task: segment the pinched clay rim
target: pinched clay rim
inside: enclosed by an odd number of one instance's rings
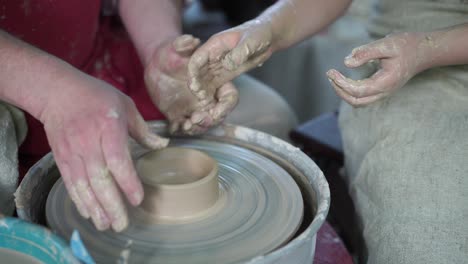
[[[192,219],[197,219],[217,210],[210,210],[221,200],[218,176],[218,164],[213,158],[203,152],[198,150],[180,147],[169,147],[164,149],[148,152],[136,159],[135,166],[145,188],[145,197],[140,207],[154,220],[157,219],[177,222]],[[177,183],[164,183],[173,179]],[[171,173],[172,175],[166,178],[165,173]],[[178,207],[173,205],[178,203]]]
[[[198,186],[206,184],[208,182],[212,182],[213,178],[217,178],[218,174],[218,165],[216,161],[208,155],[202,152],[197,150],[184,148],[180,147],[169,147],[161,151],[166,151],[170,150],[171,151],[190,152],[200,157],[196,157],[205,159],[205,163],[209,163],[210,168],[208,173],[200,177],[197,180],[186,183],[169,184],[163,183],[153,183],[146,181],[146,178],[142,178],[143,183],[147,185],[156,186],[160,188],[167,189],[191,189]],[[140,159],[152,153],[150,152],[141,156]],[[138,170],[138,164],[139,160],[137,160],[136,166]]]

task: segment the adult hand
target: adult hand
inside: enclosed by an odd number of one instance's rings
[[[147,147],[154,149],[165,147],[168,141],[150,132],[147,125],[137,110],[132,100],[109,85],[92,77],[80,73],[72,80],[67,80],[68,86],[49,96],[46,106],[39,116],[43,124],[58,167],[69,194],[81,215],[86,218],[90,217],[98,230],[104,230],[110,227],[116,231],[121,231],[127,227],[128,223],[126,208],[120,193],[121,190],[130,203],[135,206],[141,203],[144,194],[143,189],[133,165],[128,146],[128,135]]]
[[[210,127],[218,124],[223,121],[227,114],[234,108],[238,101],[238,94],[237,90],[232,83],[226,82],[213,89],[213,96],[210,100],[197,98],[188,88],[188,82],[187,65],[190,57],[199,44],[199,40],[189,35],[183,35],[171,41],[163,43],[155,50],[145,71],[145,80],[150,96],[155,104],[166,116],[170,124],[170,133],[181,132],[191,134],[196,134],[204,132]]]
[[[371,77],[361,80],[354,80],[347,78],[337,71],[333,69],[328,71],[327,75],[335,90],[340,97],[353,106],[361,106],[369,104],[385,97],[404,86],[404,84],[416,74],[424,69],[422,64],[426,57],[431,56],[425,47],[431,45],[431,40],[427,38],[421,33],[402,33],[391,35],[363,46],[354,49],[350,55],[346,57],[344,62],[347,67],[354,68],[362,65],[373,60],[380,60],[380,68]]]
[[[190,88],[197,97],[202,100],[212,100],[216,92],[218,87],[230,81],[242,73],[260,65],[272,55],[273,34],[271,26],[267,21],[253,20],[241,25],[219,33],[213,36],[194,53],[189,62],[188,68],[190,79]]]

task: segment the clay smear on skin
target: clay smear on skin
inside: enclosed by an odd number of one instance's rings
[[[108,169],[106,168],[101,168],[96,170],[98,172],[90,177],[90,183],[93,189],[98,196],[104,201],[106,208],[105,207],[106,212],[111,218],[112,226],[115,231],[120,231],[124,229],[128,224],[128,220],[127,216],[126,211],[123,204],[116,201],[115,195],[119,193],[116,192],[115,183]]]
[[[106,227],[107,218],[101,208],[97,205],[94,206],[88,209],[90,214],[93,221],[98,229],[102,229]],[[76,193],[80,196],[78,197],[83,197],[83,200],[92,200],[93,198],[90,187],[86,181],[82,179],[79,179],[74,185],[75,189],[76,187]]]

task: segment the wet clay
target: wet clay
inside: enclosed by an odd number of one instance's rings
[[[144,187],[145,197],[140,207],[155,220],[163,220],[172,221],[184,220],[196,217],[198,218],[209,213],[219,198],[218,166],[216,161],[205,153],[193,149],[177,147],[172,147],[161,150],[153,151],[144,155],[136,161],[136,168]]]
[[[266,254],[287,242],[296,231],[302,220],[304,206],[300,190],[288,172],[267,158],[250,150],[227,143],[192,138],[186,139],[172,138],[170,148],[155,152],[146,150],[136,145],[132,152],[136,167],[146,188],[152,188],[157,185],[160,191],[146,190],[144,204],[138,208],[128,207],[130,219],[129,227],[121,233],[110,232],[97,232],[91,222],[80,217],[67,195],[62,181],[57,182],[50,192],[46,207],[47,221],[53,230],[65,237],[75,230],[79,231],[83,240],[98,263],[113,263],[124,256],[131,263],[190,263],[194,264],[215,263],[237,263]],[[205,155],[210,159],[214,159],[218,169],[218,198],[212,207],[205,209],[198,209],[204,217],[196,217],[196,212],[186,213],[198,200],[185,195],[191,192],[189,187],[198,187],[212,178],[196,176],[211,171],[207,161]],[[167,175],[157,180],[155,176],[173,163],[179,168],[193,168],[188,172],[195,177]],[[191,217],[185,220],[181,214],[168,221],[160,221],[161,216],[155,220],[154,216],[164,210],[168,213],[178,212],[184,207],[182,213]],[[168,202],[177,201],[170,206],[166,203],[156,206],[157,199],[151,195],[176,190],[184,190],[169,198],[166,193],[161,200]],[[185,155],[166,153],[174,147],[182,148]],[[199,197],[209,197],[209,191],[203,191],[203,196],[193,188]],[[178,162],[158,156],[173,157]],[[209,203],[199,203],[208,207]]]

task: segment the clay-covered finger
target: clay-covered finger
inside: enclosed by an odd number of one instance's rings
[[[169,128],[169,132],[170,134],[174,134],[178,132],[180,129],[182,125],[185,120],[185,119],[183,120],[176,120],[170,121]]]
[[[250,70],[256,67],[260,67],[271,55],[271,50],[269,50],[262,53],[256,55],[250,58],[250,60],[244,63],[238,67],[235,71],[230,74],[232,74],[228,81],[230,81],[241,74]]]
[[[203,127],[199,125],[193,125],[191,129],[186,133],[189,135],[199,135],[204,133],[210,128],[208,127]]]
[[[230,52],[232,48],[228,45],[222,37],[218,37],[216,35],[211,37],[208,41],[198,48],[193,54],[189,61],[188,66],[188,73],[191,78],[197,77],[202,75],[200,71],[204,68],[211,64],[221,64],[222,60],[228,52]]]
[[[191,130],[191,129],[193,125],[193,124],[190,119],[186,119],[182,126],[182,128],[185,133]]]
[[[209,52],[207,51],[202,50],[198,49],[192,56],[189,61],[188,66],[188,73],[191,78],[196,78],[201,75],[200,74],[200,70],[205,67],[207,67],[207,65],[209,61]]]
[[[212,117],[215,123],[221,123],[225,117],[234,109],[238,102],[239,96],[238,91],[233,83],[229,82],[224,85],[220,88],[218,90],[216,95],[217,99],[217,103],[212,110]]]
[[[247,61],[252,60],[253,57],[257,57],[264,53],[269,47],[269,45],[263,44],[254,38],[245,38],[239,42],[237,46],[230,52],[226,56],[224,61],[223,59],[223,64],[227,69],[232,71],[236,69],[246,63]]]
[[[203,127],[207,127],[211,126],[212,122],[212,119],[208,112],[209,111],[194,111],[196,112],[192,113],[190,120],[192,124],[195,124]]]
[[[73,177],[71,181],[72,188],[75,188],[77,194],[81,199],[87,208],[88,211],[95,226],[98,230],[104,230],[108,229],[111,223],[105,212],[101,206],[96,196],[89,183],[89,178],[87,174],[85,163],[82,157],[76,156],[72,156],[69,162],[70,168],[73,172]]]
[[[70,194],[70,198],[76,201],[81,201],[77,205],[79,212],[86,211],[85,215],[90,217],[95,227],[99,230],[105,230],[109,228],[110,222],[95,196],[89,185],[88,177],[83,157],[78,154],[83,151],[83,145],[79,138],[73,137],[72,132],[64,131],[61,135],[68,135],[68,137],[63,137],[61,141],[56,141],[56,137],[48,135],[51,146],[54,151],[54,155],[58,166],[62,169],[61,173],[66,187]]]
[[[330,80],[337,94],[345,101],[351,105],[355,107],[359,107],[364,106],[379,100],[384,97],[387,95],[385,93],[381,93],[370,96],[358,98],[353,96],[349,94],[338,86],[331,80]]]
[[[384,38],[359,47],[353,49],[351,53],[345,58],[344,62],[346,66],[351,68],[358,67],[372,60],[383,59],[388,58],[394,55],[393,49],[389,47]]]
[[[125,130],[116,124],[109,126],[101,139],[101,145],[105,162],[109,171],[113,175],[114,179],[131,204],[135,206],[140,204],[143,198],[143,187],[138,177],[132,161],[127,142],[127,135]]]
[[[86,219],[90,218],[90,214],[86,206],[78,194],[75,185],[72,184],[72,173],[69,166],[66,162],[59,162],[56,158],[57,164],[59,168],[62,179],[66,188],[70,198],[75,205],[75,206],[80,214],[80,215]]]
[[[133,103],[130,103],[128,107],[128,129],[130,136],[136,140],[137,142],[146,147],[152,149],[159,149],[163,148],[167,146],[169,142],[169,140],[153,133],[150,130],[147,123],[146,123],[141,115],[138,111]],[[119,117],[115,117],[118,119]]]
[[[87,219],[91,216],[86,206],[78,195],[75,187],[72,183],[72,176],[73,174],[67,161],[68,158],[67,155],[70,155],[69,147],[65,140],[61,140],[61,137],[55,137],[49,134],[49,143],[52,149],[57,166],[60,172],[61,176],[70,198],[74,204],[81,216]]]
[[[109,166],[104,159],[102,150],[99,141],[98,141],[91,145],[95,146],[94,151],[90,150],[88,155],[86,158],[86,167],[91,188],[95,194],[97,199],[104,210],[111,223],[113,230],[120,232],[128,226],[128,219],[127,212],[119,191],[112,176],[111,171],[108,167]]]
[[[180,55],[186,57],[191,56],[200,43],[199,39],[194,37],[191,35],[186,34],[176,38],[173,43],[173,46],[176,52]]]
[[[206,69],[214,66],[221,69],[222,61],[226,55],[235,47],[230,45],[236,45],[236,40],[229,36],[223,36],[222,34],[218,34],[213,36],[204,44],[195,51],[189,61],[188,66],[188,73],[191,80],[189,86],[192,91],[196,92],[203,88],[201,84],[206,84],[205,82],[200,80],[206,80],[207,76],[212,69]],[[211,73],[212,76],[215,73]]]
[[[374,79],[353,80],[344,76],[339,72],[335,70],[331,70],[327,72],[328,78],[333,81],[333,83],[354,97],[358,98],[370,96],[381,93],[383,91],[377,87],[377,83]]]
[[[190,90],[194,93],[198,92],[201,88],[200,76],[203,76],[200,72],[205,69],[205,73],[208,68],[208,53],[202,52],[201,51],[198,55],[196,51],[189,61],[188,68],[188,73],[190,77],[189,86]]]
[[[359,98],[371,96],[382,93],[388,93],[396,89],[399,82],[396,78],[394,73],[383,68],[384,69],[380,69],[370,77],[360,80],[353,80],[344,76],[336,70],[330,70],[327,74],[329,79],[333,80],[335,84],[348,93],[353,96]]]

